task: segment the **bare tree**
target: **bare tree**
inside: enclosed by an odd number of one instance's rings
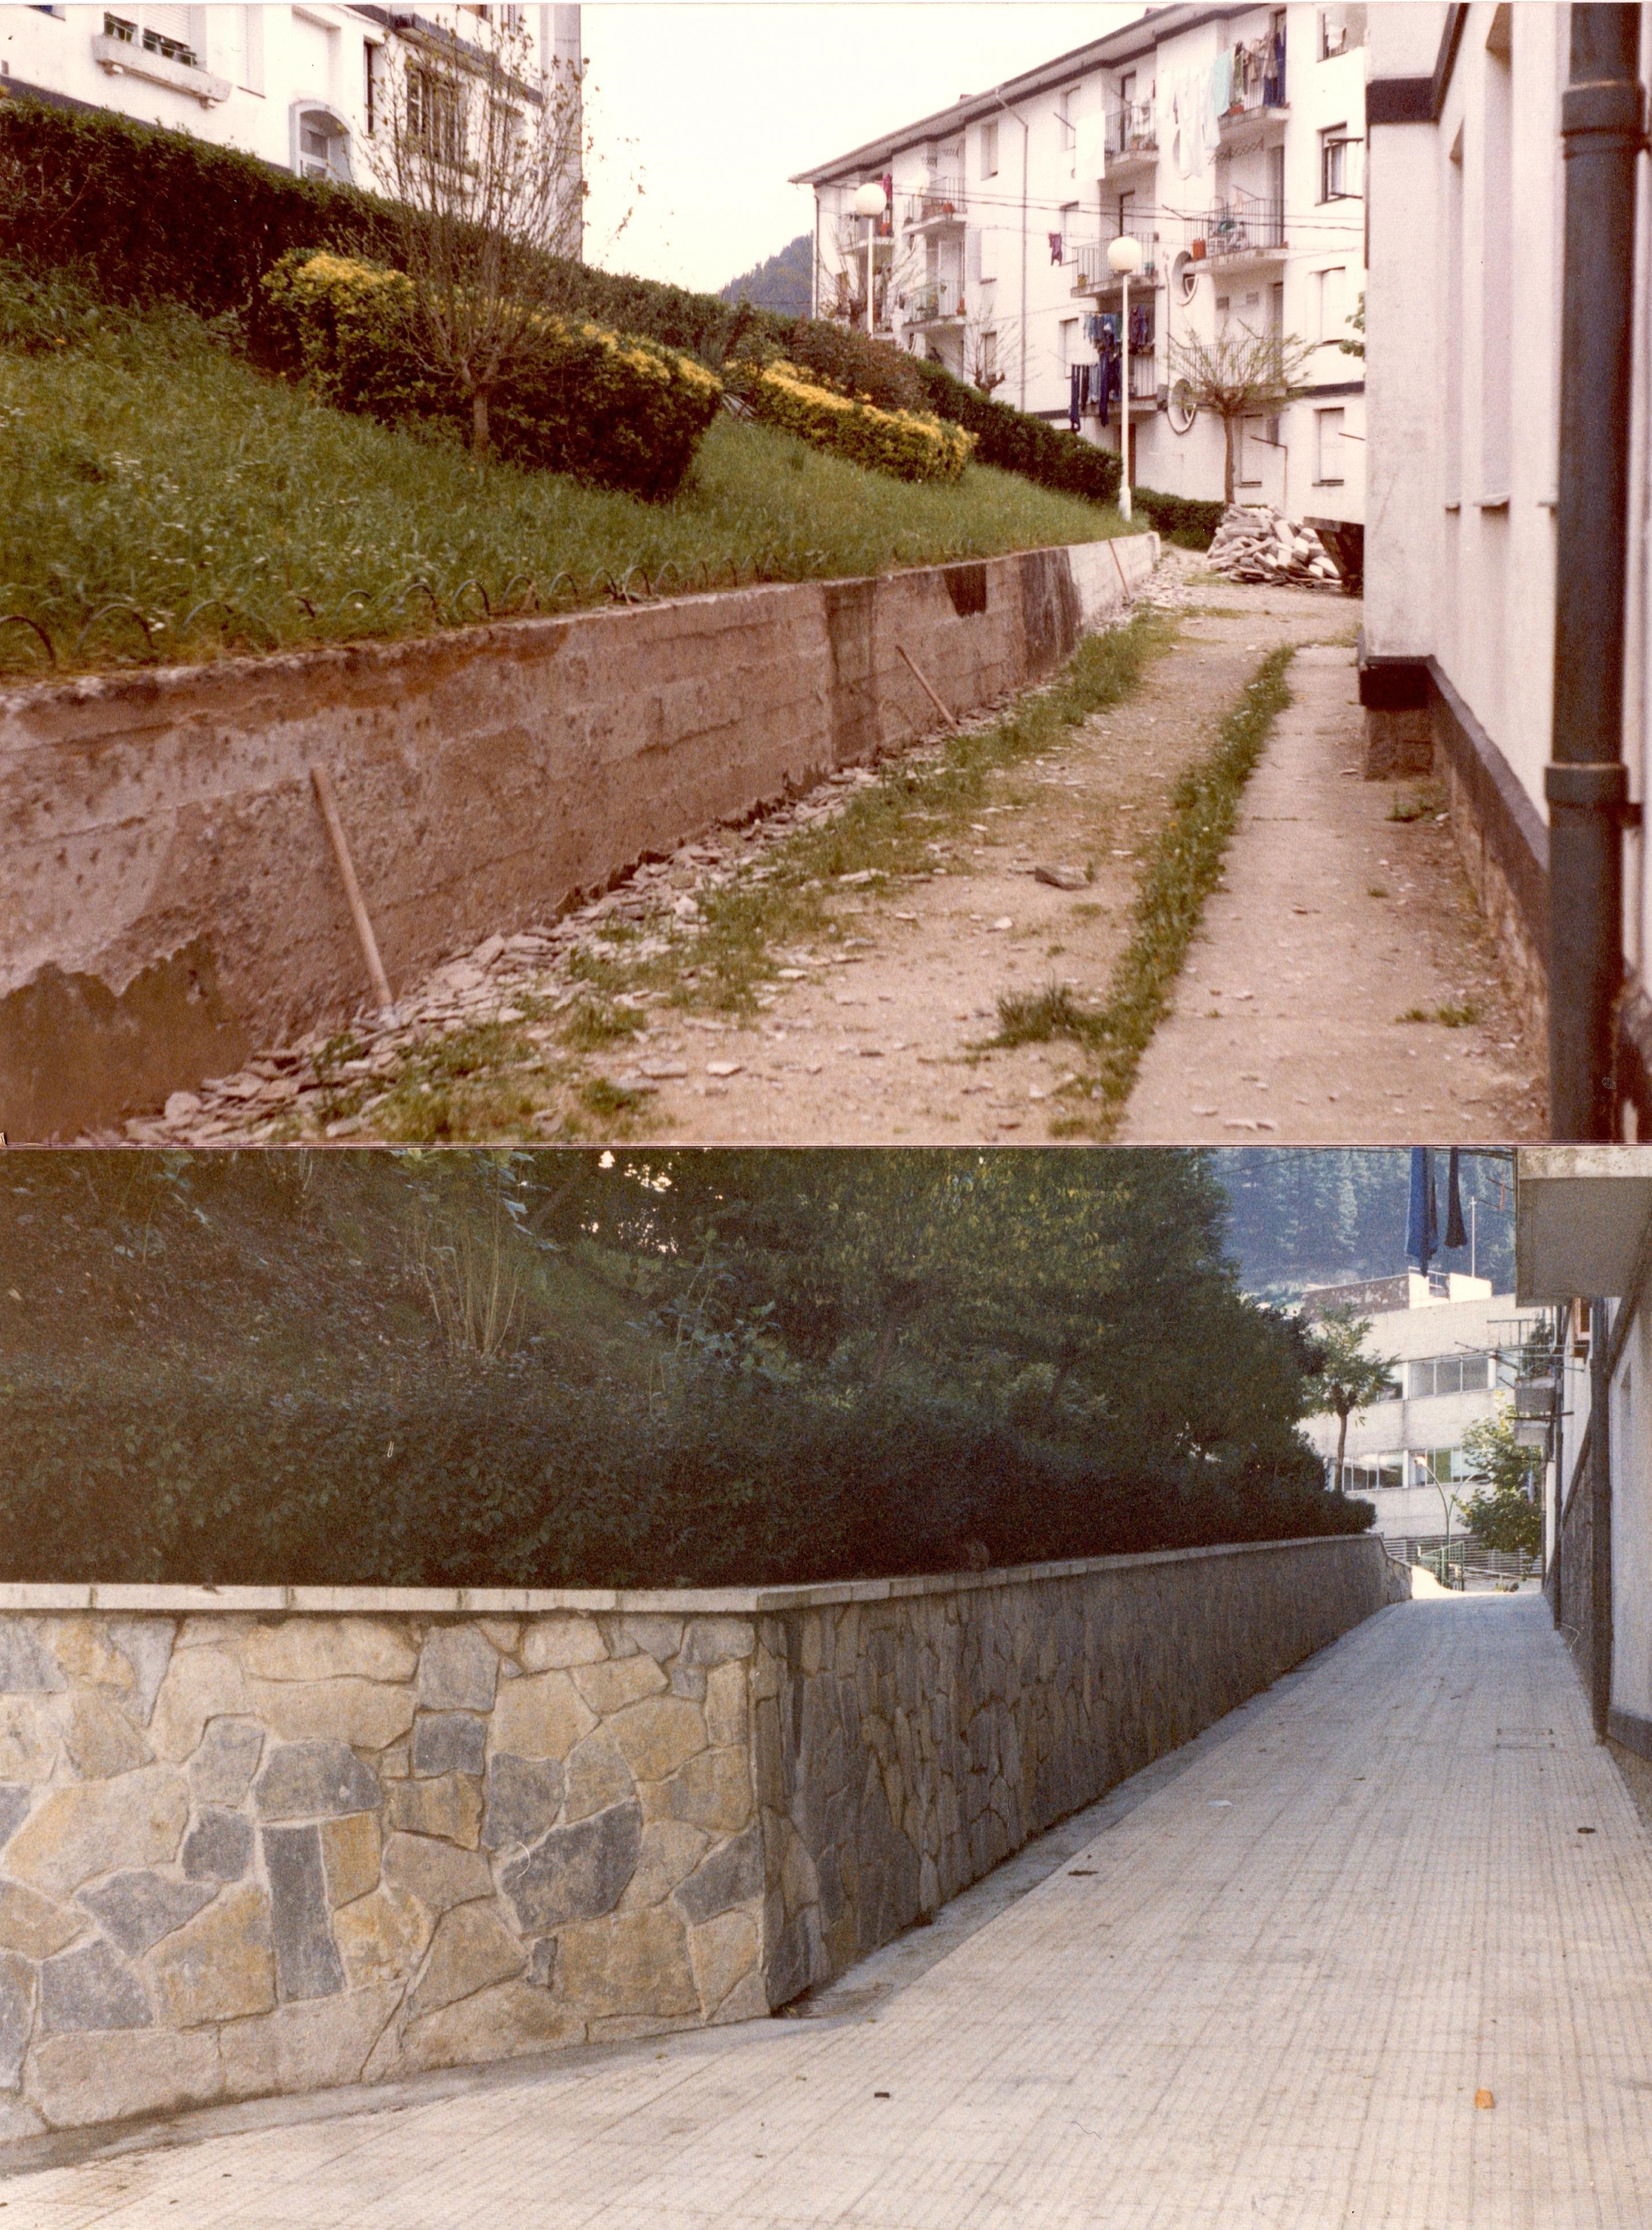
[[[1213,338],[1172,337],[1169,349],[1171,384],[1183,387],[1188,404],[1209,410],[1223,421],[1225,439],[1224,500],[1231,506],[1235,499],[1239,426],[1247,418],[1277,415],[1301,391],[1298,383],[1314,350],[1294,335],[1258,333],[1241,322],[1224,325]]]
[[[515,371],[543,357],[550,338],[545,319],[568,302],[567,266],[580,255],[584,197],[582,98],[578,65],[541,58],[518,10],[494,8],[468,19],[465,37],[435,24],[403,27],[387,46],[368,161],[398,224],[400,261],[409,279],[408,326],[413,350],[433,376],[449,383],[471,411],[473,449],[481,455],[489,448],[489,400]]]

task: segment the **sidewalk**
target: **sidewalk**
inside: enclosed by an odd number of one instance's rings
[[[1471,1596],[1392,1607],[1192,1744],[1132,1808],[1117,1791],[1057,1871],[903,1987],[880,1996],[856,1970],[810,2019],[765,2021],[405,2088],[391,2100],[236,2110],[248,2126],[230,2135],[210,2116],[168,2133],[175,2149],[134,2150],[0,2182],[10,2230],[451,2230],[455,2223],[532,2221],[537,2230],[802,2230],[849,2224],[860,2230],[1625,2230],[1652,2219],[1652,2156],[1643,2133],[1652,2078],[1652,1840],[1588,1724],[1582,1689],[1539,1598]]]

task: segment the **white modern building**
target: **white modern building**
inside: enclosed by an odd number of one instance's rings
[[[1365,518],[1364,363],[1348,351],[1365,286],[1364,143],[1367,10],[1361,6],[1153,8],[1124,29],[799,175],[815,190],[816,313],[866,324],[869,259],[873,331],[994,390],[999,398],[1117,448],[1120,407],[1093,368],[1117,346],[1120,389],[1127,371],[1135,481],[1171,493],[1209,499],[1223,496],[1225,434],[1207,413],[1191,412],[1177,370],[1177,340],[1245,330],[1311,344],[1301,396],[1277,416],[1247,419],[1238,443],[1237,496],[1303,516],[1358,522]],[[1143,268],[1130,283],[1130,330],[1121,332],[1122,287],[1108,267],[1107,245],[1123,234],[1140,242]],[[853,213],[857,188],[881,184],[889,206],[877,221]]]
[[[1384,3],[1370,10],[1369,520],[1360,686],[1367,713],[1367,772],[1437,771],[1445,780],[1462,854],[1538,1029],[1550,1025],[1552,1135],[1574,1140],[1652,1136],[1652,1009],[1644,977],[1652,913],[1640,819],[1652,741],[1652,300],[1648,293],[1652,210],[1643,126],[1652,12],[1640,7]]]
[[[1395,1396],[1350,1416],[1344,1460],[1344,1491],[1371,1499],[1377,1509],[1376,1530],[1388,1538],[1413,1538],[1463,1531],[1461,1517],[1446,1505],[1471,1494],[1472,1466],[1462,1451],[1465,1433],[1512,1398],[1515,1357],[1523,1350],[1541,1315],[1519,1310],[1513,1295],[1494,1293],[1489,1280],[1449,1273],[1428,1275],[1410,1272],[1368,1283],[1311,1289],[1304,1297],[1303,1314],[1309,1322],[1342,1307],[1371,1324],[1361,1346],[1371,1356],[1392,1359]],[[1333,1415],[1307,1420],[1304,1434],[1333,1470],[1339,1423]]]
[[[239,149],[292,171],[372,187],[375,177],[367,150],[376,127],[375,95],[384,81],[386,47],[397,40],[413,48],[433,35],[465,37],[467,20],[488,14],[487,9],[440,4],[418,10],[343,5],[138,6],[119,0],[117,5],[0,6],[0,93],[30,93],[81,106],[112,110],[141,122],[182,129],[208,141]],[[508,8],[532,39],[545,74],[577,81],[582,69],[578,5]]]

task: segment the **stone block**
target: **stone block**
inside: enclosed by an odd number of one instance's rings
[[[649,1821],[643,1827],[637,1867],[622,1900],[623,1910],[636,1910],[657,1904],[692,1872],[707,1848],[709,1839],[702,1830],[669,1819]]]
[[[524,1936],[545,1934],[567,1922],[611,1913],[635,1873],[640,1854],[642,1822],[640,1808],[634,1802],[619,1804],[575,1824],[549,1831],[532,1849],[503,1866],[500,1891],[512,1905],[519,1929]]]
[[[743,1746],[700,1751],[668,1781],[649,1789],[645,1799],[648,1816],[681,1819],[715,1835],[734,1834],[745,1827],[753,1813],[750,1763]]]
[[[558,1613],[533,1620],[522,1636],[519,1653],[523,1666],[530,1672],[539,1672],[600,1661],[606,1656],[606,1646],[594,1619],[575,1613]]]
[[[366,1750],[379,1750],[408,1733],[413,1721],[415,1705],[412,1689],[348,1678],[314,1683],[248,1683],[248,1703],[274,1738],[281,1741],[329,1740]]]
[[[222,1717],[248,1717],[250,1705],[239,1659],[223,1647],[176,1649],[155,1701],[149,1725],[150,1743],[159,1757],[180,1762],[197,1750],[209,1722]]]
[[[40,1961],[63,1949],[87,1930],[88,1924],[84,1914],[59,1904],[18,1883],[0,1880],[0,1948],[19,1952],[32,1961]]]
[[[472,1626],[434,1627],[426,1636],[418,1666],[418,1702],[423,1709],[441,1711],[458,1710],[487,1713],[494,1706],[500,1656],[489,1642]]]
[[[654,1696],[617,1711],[605,1723],[637,1782],[664,1781],[707,1746],[706,1731],[699,1707],[687,1699],[671,1696]],[[652,1660],[642,1658],[633,1661],[652,1666]]]
[[[183,1872],[188,1880],[226,1882],[240,1880],[246,1875],[252,1858],[253,1823],[243,1814],[220,1808],[208,1807],[202,1811],[184,1840],[182,1855]]]
[[[265,1874],[269,1885],[272,1929],[279,1993],[283,2000],[303,2000],[331,1995],[345,1988],[344,1971],[331,1933],[319,1828],[314,1827],[265,1827],[261,1832]]]
[[[27,2097],[54,2128],[72,2128],[145,2116],[158,2116],[214,2102],[221,2094],[222,2082],[216,2038],[207,2031],[185,2033],[158,2028],[144,2033],[48,2036],[36,2044],[28,2071]]]
[[[244,1800],[262,1752],[265,1735],[258,1724],[221,1718],[210,1722],[187,1767],[191,1789],[197,1804],[237,1806]]]
[[[243,1632],[240,1653],[247,1672],[263,1681],[317,1682],[350,1677],[373,1682],[403,1682],[414,1678],[419,1654],[403,1631],[397,1625],[368,1617],[290,1616],[270,1624],[251,1623]]]
[[[81,1692],[71,1697],[62,1739],[64,1746],[81,1780],[106,1779],[152,1763],[152,1753],[140,1734],[119,1710],[96,1692]]]
[[[563,1759],[597,1724],[597,1716],[577,1692],[569,1672],[552,1671],[509,1682],[501,1688],[492,1718],[491,1742],[495,1750],[527,1757]]]
[[[699,2014],[700,2001],[687,1954],[687,1931],[680,1917],[668,1905],[644,1911],[577,1923],[558,1930],[558,2001],[589,2019],[629,2015],[656,2019]]]
[[[651,1656],[640,1651],[623,1659],[576,1667],[569,1676],[585,1703],[600,1718],[604,1718],[645,1697],[658,1694],[668,1686],[667,1675]]]
[[[728,1659],[744,1659],[752,1654],[756,1646],[755,1625],[750,1618],[726,1616],[707,1616],[690,1619],[686,1628],[681,1654],[690,1663],[708,1668]]]
[[[744,1660],[730,1660],[718,1665],[705,1675],[706,1683],[703,1717],[709,1744],[717,1748],[746,1742],[749,1726],[746,1700],[747,1668]]]
[[[41,1621],[9,1614],[0,1618],[0,1694],[50,1693],[65,1692],[70,1684],[47,1644]]]
[[[525,1979],[537,1988],[548,1990],[554,1986],[556,1964],[557,1940],[552,1937],[539,1939],[532,1944]]]
[[[414,1776],[430,1778],[455,1772],[480,1776],[484,1770],[488,1721],[480,1716],[461,1712],[420,1713],[414,1724],[410,1764]]]
[[[675,1661],[669,1668],[669,1692],[702,1705],[707,1693],[707,1676],[703,1669]]]
[[[760,1968],[754,1968],[734,1985],[710,2018],[713,2025],[725,2025],[735,2021],[765,2019],[772,2010],[767,1986]]]
[[[3,1846],[27,1816],[32,1801],[32,1790],[26,1785],[0,1783],[0,1846]]]
[[[689,1928],[687,1938],[689,1958],[703,2020],[711,2021],[739,1982],[756,1968],[758,1946],[757,1922],[751,1911],[729,1911]]]
[[[336,1740],[312,1740],[271,1747],[254,1787],[254,1801],[261,1820],[287,1821],[350,1814],[378,1808],[383,1795],[376,1774],[343,1743]]]
[[[173,2028],[186,2029],[268,2012],[275,2004],[275,1969],[272,1947],[269,1909],[261,1889],[249,1882],[226,1888],[211,1905],[167,1938],[152,1954],[147,1966],[162,2021]]]
[[[152,1871],[119,1872],[81,1893],[79,1902],[98,1919],[106,1935],[128,1956],[138,1956],[183,1924],[215,1896],[215,1889],[195,1881],[174,1882]]]
[[[395,2011],[401,1990],[394,1982],[383,1982],[337,1997],[281,2006],[264,2014],[229,2023],[219,2033],[225,2094],[231,2098],[299,2095],[360,2082],[369,2053]]]
[[[513,1655],[518,1647],[522,1621],[516,1617],[496,1616],[479,1616],[476,1621],[478,1629],[501,1656]]]
[[[187,1787],[181,1774],[170,1766],[156,1764],[113,1779],[48,1790],[5,1847],[7,1873],[61,1902],[91,1878],[120,1869],[168,1864],[177,1855],[189,1812]]]
[[[620,1749],[607,1729],[600,1727],[571,1750],[565,1763],[565,1818],[570,1821],[579,1820],[636,1795],[634,1778]]]
[[[175,1622],[168,1618],[112,1619],[106,1627],[106,1640],[131,1667],[132,1677],[130,1691],[124,1698],[123,1707],[136,1724],[148,1725],[158,1692],[171,1660],[176,1630]]]
[[[404,1892],[382,1886],[334,1913],[333,1932],[352,1991],[392,1982],[403,1989],[429,1942],[435,1924],[434,1916],[418,1898]]]
[[[369,2077],[392,2072],[403,2074],[439,2067],[491,2062],[584,2041],[584,2021],[552,1994],[521,1979],[504,1982],[413,2023],[406,2032],[392,2068],[370,2062]]]
[[[336,1908],[367,1895],[379,1882],[383,1839],[378,1814],[369,1812],[326,1820],[320,1823],[320,1841],[330,1905]]]
[[[522,1973],[528,1961],[522,1943],[505,1928],[488,1903],[477,1902],[456,1906],[441,1917],[416,1988],[409,2001],[409,2014],[414,2020]]]
[[[11,2091],[17,2088],[33,2026],[34,2005],[33,1974],[28,1962],[13,1951],[0,1952],[0,2091]]]
[[[480,1840],[489,1850],[506,1851],[532,1844],[554,1823],[562,1801],[564,1784],[563,1767],[555,1759],[531,1760],[500,1753],[489,1761],[486,1787],[486,1810]]]
[[[41,1621],[36,1630],[39,1638],[72,1689],[98,1688],[121,1698],[129,1696],[134,1685],[134,1674],[129,1660],[113,1647],[102,1619],[83,1614]]]
[[[151,2008],[140,1980],[106,1942],[96,1940],[46,1960],[40,1968],[42,2033],[54,2034],[103,2030],[137,2030],[152,2025]]]
[[[390,1828],[444,1840],[470,1849],[478,1844],[482,1812],[481,1782],[474,1776],[450,1773],[439,1779],[393,1782],[386,1795],[386,1821]]]
[[[765,1863],[760,1826],[755,1821],[736,1838],[711,1850],[676,1891],[676,1904],[689,1923],[699,1924],[764,1894]]]
[[[620,1622],[623,1633],[640,1650],[663,1665],[675,1656],[681,1647],[685,1621],[677,1616],[635,1614],[625,1616]]]
[[[0,1696],[0,1783],[37,1785],[51,1778],[59,1750],[60,1737],[55,1716],[43,1698]]]
[[[386,1838],[381,1864],[382,1881],[387,1889],[415,1896],[431,1913],[438,1913],[456,1904],[492,1895],[494,1885],[487,1860],[479,1851],[462,1849],[452,1844],[415,1834],[392,1834]]]

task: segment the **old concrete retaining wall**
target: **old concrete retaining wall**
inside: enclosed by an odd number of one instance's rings
[[[310,784],[313,764],[329,770],[392,985],[399,987],[481,937],[545,920],[578,894],[603,888],[629,866],[928,730],[937,717],[900,654],[904,648],[958,713],[1050,674],[1086,629],[1120,610],[1156,562],[1157,537],[1144,536],[857,580],[767,587],[468,628],[409,641],[339,645],[195,667],[104,674],[0,693],[0,1125],[16,1139],[70,1135],[239,1065],[248,1048],[355,1012],[367,993],[361,963]]]
[[[1104,1559],[977,1575],[778,1590],[642,1594],[35,1587],[0,1589],[0,2138],[761,2014],[899,1931],[1047,1826],[1197,1731],[1388,1601],[1387,1558],[1370,1537]]]

